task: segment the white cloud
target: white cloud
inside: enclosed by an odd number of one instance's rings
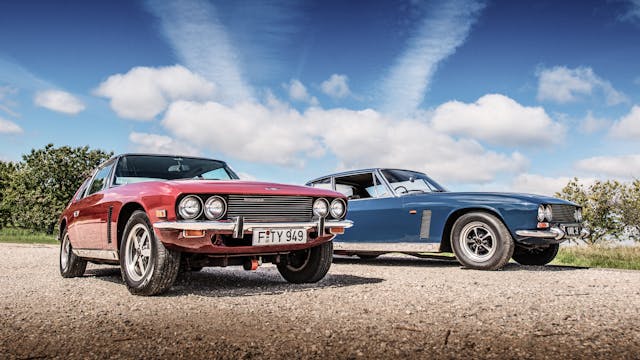
[[[537,194],[552,196],[557,192],[560,192],[568,183],[573,178],[569,177],[550,177],[534,174],[525,173],[519,175],[513,179],[509,188],[511,191],[518,192]]]
[[[166,109],[170,101],[181,100],[207,100],[213,96],[215,87],[211,82],[179,65],[155,68],[149,67],[134,67],[126,73],[113,75],[103,82],[99,86],[94,92],[95,95],[109,98],[111,107],[119,117],[128,119],[146,121],[151,120]]]
[[[467,0],[459,0],[455,1],[442,1],[437,9],[427,12],[431,15],[425,18],[414,36],[410,39],[408,48],[397,60],[384,81],[384,86],[382,95],[385,102],[383,109],[388,113],[403,114],[410,114],[419,107],[428,89],[432,77],[439,63],[454,53],[458,47],[463,44],[478,16],[485,5],[479,1]]]
[[[632,107],[629,113],[620,119],[619,121],[615,122],[610,131],[610,136],[617,138],[636,139],[640,139],[640,106],[636,105]]]
[[[19,117],[20,115],[15,111],[12,108],[18,105],[13,101],[9,99],[13,95],[17,94],[18,90],[15,87],[7,85],[8,86],[0,86],[0,110],[4,111],[7,114],[13,117]]]
[[[300,81],[296,79],[292,79],[288,84],[282,84],[287,89],[289,96],[292,100],[304,102],[311,104],[309,105],[317,106],[318,102],[317,98],[312,96],[308,93],[307,88]]]
[[[199,151],[192,146],[189,145],[183,141],[177,141],[167,136],[146,133],[132,132],[129,136],[129,140],[132,144],[135,151],[143,153],[152,153],[178,155],[199,155]]]
[[[248,173],[244,172],[236,172],[236,173],[241,180],[252,181],[254,181],[259,180],[256,177]]]
[[[542,107],[529,107],[523,106],[507,96],[496,94],[489,94],[481,97],[474,103],[469,104],[457,101],[451,101],[438,106],[433,113],[432,124],[436,130],[455,135],[466,136],[501,145],[537,145],[558,142],[563,139],[565,131],[564,127],[550,118]]]
[[[349,96],[351,92],[348,85],[348,78],[346,75],[338,74],[331,74],[330,78],[321,83],[321,88],[322,92],[331,97],[336,98],[343,98]]]
[[[18,134],[23,132],[22,128],[13,122],[7,120],[0,117],[0,134]]]
[[[86,108],[80,99],[67,92],[59,90],[46,90],[44,91],[40,91],[35,94],[34,101],[36,105],[53,111],[73,115],[75,115],[81,112]]]
[[[629,154],[631,155],[613,156],[598,156],[585,159],[578,161],[575,165],[576,169],[599,176],[630,179],[635,178],[640,178],[640,154]]]
[[[585,133],[590,134],[600,131],[611,126],[611,121],[607,119],[603,118],[596,118],[590,110],[580,124],[580,131]]]
[[[597,90],[602,92],[608,105],[614,105],[629,101],[625,94],[614,89],[611,83],[597,76],[590,67],[580,67],[573,69],[568,68],[564,66],[556,66],[549,69],[543,69],[538,72],[539,81],[537,98],[541,101],[550,101],[558,103],[564,103],[575,102],[587,95],[591,95]]]
[[[152,1],[148,3],[148,8],[159,18],[165,34],[181,61],[189,68],[200,74],[219,85],[221,101],[227,104],[231,104],[251,99],[253,91],[246,82],[242,73],[238,54],[231,41],[214,5],[202,0],[188,0],[176,2],[168,2]]]
[[[528,165],[525,157],[517,152],[507,155],[488,150],[474,140],[462,139],[458,140],[434,130],[427,121],[415,119],[398,120],[389,118],[371,109],[356,111],[344,109],[325,110],[320,108],[311,108],[301,113],[271,98],[266,106],[251,102],[228,106],[214,102],[203,103],[180,101],[173,103],[165,114],[162,124],[172,135],[191,144],[243,160],[289,166],[304,166],[304,159],[322,156],[329,152],[338,159],[339,168],[353,168],[375,166],[389,166],[411,168],[428,172],[443,181],[480,183],[491,181],[499,174],[507,172],[518,172]]]
[[[624,21],[628,21],[632,22],[639,21],[640,19],[640,0],[627,0],[628,6],[627,11],[622,15],[620,19]]]

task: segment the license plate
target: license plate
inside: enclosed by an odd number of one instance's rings
[[[307,243],[307,232],[303,229],[254,229],[253,232],[252,243],[254,246],[271,245],[293,244],[298,243]]]
[[[580,230],[581,230],[579,226],[565,226],[564,229],[567,236],[572,237],[576,237],[580,235]]]

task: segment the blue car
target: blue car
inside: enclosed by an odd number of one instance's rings
[[[342,255],[356,255],[362,258],[373,258],[385,253],[394,252],[416,255],[421,253],[452,252],[463,266],[474,269],[493,270],[500,269],[512,258],[522,265],[543,265],[552,261],[557,254],[560,243],[568,239],[586,237],[588,232],[582,225],[582,210],[580,206],[571,202],[551,197],[525,194],[506,193],[450,192],[426,175],[415,171],[386,168],[373,168],[345,172],[324,176],[308,182],[308,186],[330,189],[343,193],[349,200],[348,218],[354,222],[354,226],[347,232],[334,240],[334,253]]]

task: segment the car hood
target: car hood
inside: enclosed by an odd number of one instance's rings
[[[545,204],[564,204],[577,206],[576,204],[569,201],[553,197],[533,194],[515,193],[491,192],[435,192],[437,193],[418,194],[417,197],[430,196],[436,196],[445,199],[449,199],[464,202],[479,203],[477,202],[488,203],[522,203]]]
[[[230,180],[226,181],[218,180],[172,180],[163,182],[181,193],[207,193],[230,194],[274,195],[308,196],[321,197],[344,197],[342,194],[329,190],[315,188],[303,186],[266,182],[235,180]]]

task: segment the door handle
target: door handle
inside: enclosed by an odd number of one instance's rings
[[[73,217],[78,217],[79,213],[79,211],[77,210],[73,212]]]

